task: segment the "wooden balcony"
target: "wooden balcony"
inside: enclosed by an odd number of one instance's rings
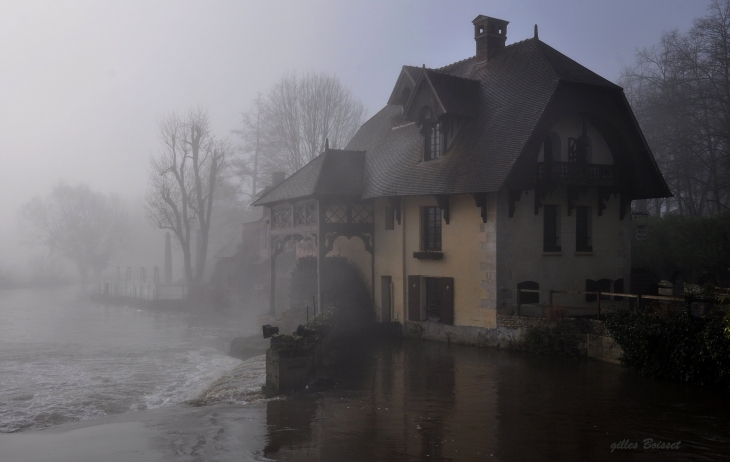
[[[606,186],[611,186],[615,185],[616,176],[613,165],[590,164],[586,164],[571,162],[541,162],[537,163],[537,177],[536,179],[538,184],[561,184],[583,186],[595,185]]]

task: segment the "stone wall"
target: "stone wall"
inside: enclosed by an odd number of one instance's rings
[[[497,328],[484,328],[465,326],[452,326],[430,321],[414,322],[409,321],[405,323],[404,329],[407,337],[422,340],[449,342],[485,347],[520,350],[523,337],[531,327],[546,326],[551,323],[543,318],[536,318],[505,315],[497,315]],[[594,320],[580,320],[589,324],[588,329],[593,333],[585,334],[585,340],[579,347],[580,355],[601,361],[615,364],[619,363],[618,359],[623,352],[620,348],[608,334],[602,321]]]

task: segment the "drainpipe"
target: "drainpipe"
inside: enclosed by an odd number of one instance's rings
[[[407,217],[406,209],[407,197],[403,197],[400,202],[401,211],[402,233],[402,277],[403,299],[403,303],[401,317],[402,325],[405,329],[406,324],[405,323],[407,319],[406,313],[408,312],[407,303],[408,286],[406,264],[406,215]]]

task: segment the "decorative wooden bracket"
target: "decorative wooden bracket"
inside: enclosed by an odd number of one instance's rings
[[[597,213],[599,217],[602,216],[603,212],[606,208],[606,201],[610,200],[611,190],[608,188],[598,188],[597,193],[598,198]]]
[[[544,186],[536,186],[535,191],[535,204],[534,211],[535,215],[538,215],[540,209],[543,205],[543,199],[547,196],[548,188]]]
[[[515,204],[520,198],[522,194],[522,190],[510,190],[509,193],[509,218],[513,217],[516,208],[516,204]]]
[[[449,210],[450,209],[449,204],[449,195],[436,195],[435,197],[439,208],[442,210],[442,214],[446,224],[448,225],[450,221]]]
[[[567,215],[570,216],[572,215],[572,211],[575,209],[576,205],[575,201],[577,200],[580,194],[585,194],[585,188],[577,186],[568,186],[567,191],[567,204],[568,202],[567,211]]]
[[[487,193],[474,193],[473,196],[477,207],[481,208],[481,215],[483,223],[487,223]]]
[[[395,197],[388,197],[388,201],[392,209],[394,210],[395,214],[395,219],[400,226],[401,222],[401,198],[397,196]]]

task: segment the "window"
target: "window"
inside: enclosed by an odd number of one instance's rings
[[[317,211],[317,202],[311,202],[306,205],[306,225],[316,225],[318,220]]]
[[[441,251],[442,244],[441,221],[441,209],[438,207],[422,207],[422,231],[421,235],[422,239],[422,243],[421,247],[423,251]]]
[[[555,205],[544,205],[544,229],[543,252],[561,252],[559,229],[560,231],[560,225],[559,206]]]
[[[272,228],[288,228],[292,226],[292,211],[290,206],[281,206],[279,207],[272,208],[272,212],[271,223]]]
[[[576,206],[576,252],[592,252],[591,229],[591,219],[590,208],[586,206]]]
[[[384,229],[387,230],[394,230],[394,209],[390,206],[385,206],[384,211]]]
[[[539,293],[535,292],[521,292],[520,289],[539,290],[539,283],[532,281],[523,281],[517,284],[518,295],[517,295],[519,304],[539,304]]]
[[[425,126],[424,155],[424,161],[437,159],[441,158],[443,141],[442,142],[441,123],[436,123]]]

